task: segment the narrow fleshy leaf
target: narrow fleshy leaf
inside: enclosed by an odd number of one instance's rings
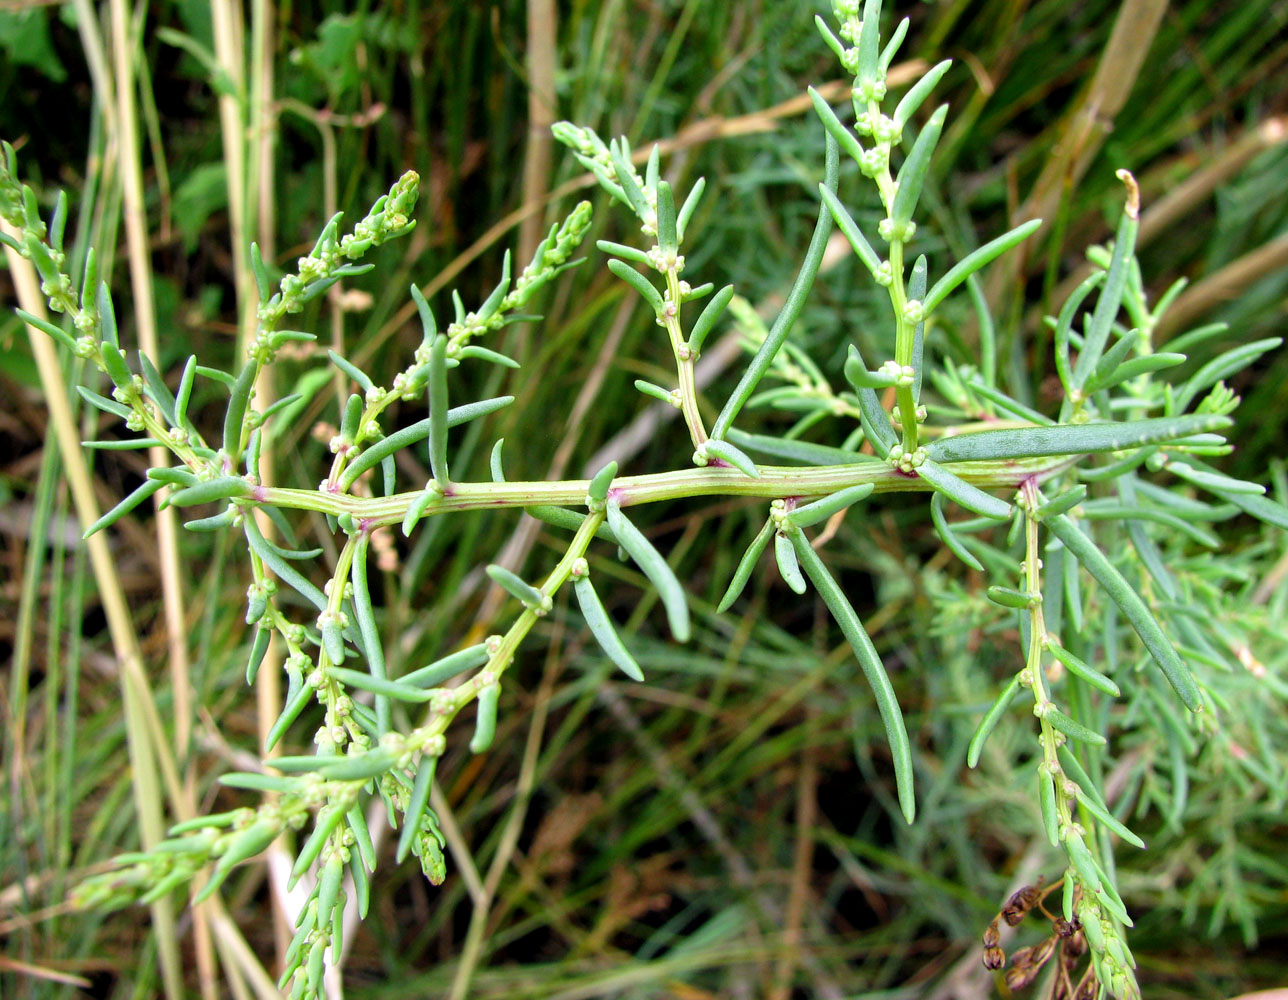
[[[1098,893],[1102,887],[1099,871],[1081,835],[1071,831],[1065,840],[1065,849],[1084,886],[1084,891],[1089,891],[1093,894]]]
[[[103,515],[83,532],[82,537],[86,539],[100,530],[113,524],[123,516],[133,510],[163,487],[165,483],[151,479],[147,479],[138,487],[111,509]]]
[[[694,183],[679,210],[676,225],[678,242],[683,242],[690,220],[700,201],[705,189],[705,178],[699,177]]]
[[[141,450],[156,447],[164,447],[166,442],[157,438],[137,438],[135,439],[84,441],[80,442],[82,447],[89,450],[120,451]]]
[[[310,582],[297,570],[270,548],[254,522],[254,518],[243,518],[242,526],[251,547],[264,563],[280,579],[306,598],[320,610],[326,609],[327,600],[322,591]]]
[[[606,500],[609,488],[618,471],[618,464],[614,461],[610,461],[597,472],[591,480],[588,489],[588,497],[597,502],[602,503]]]
[[[935,111],[920,132],[898,173],[896,193],[891,208],[891,217],[898,226],[911,221],[928,172],[931,156],[939,138],[947,113],[947,106],[943,105]]]
[[[845,372],[847,379],[856,390],[860,389],[877,391],[885,389],[897,384],[899,377],[893,373],[885,371],[869,371],[853,366]]]
[[[733,298],[735,287],[731,284],[720,289],[706,305],[691,329],[688,340],[688,346],[692,356],[699,354],[710,332]]]
[[[1213,487],[1209,487],[1210,492],[1261,521],[1288,531],[1288,508],[1263,496],[1226,491]]]
[[[882,78],[886,75],[895,55],[899,50],[910,26],[910,18],[906,17],[899,21],[889,40],[881,52],[878,67],[878,73]]]
[[[1084,726],[1053,707],[1047,710],[1042,717],[1047,721],[1057,730],[1072,739],[1092,745],[1103,745],[1107,742],[1105,737],[1101,734]]]
[[[1083,346],[1073,370],[1072,381],[1075,388],[1081,389],[1100,360],[1113,328],[1114,321],[1119,311],[1131,268],[1138,226],[1137,211],[1125,210],[1122,214],[1116,235],[1112,259],[1091,320],[1086,330]]]
[[[864,387],[856,381],[860,374],[869,371],[857,345],[850,343],[844,368],[844,375],[854,388],[857,395],[865,431],[875,438],[871,442],[879,457],[885,457],[898,439],[889,419],[874,390]]]
[[[915,801],[911,749],[900,708],[884,666],[854,609],[802,532],[797,532],[792,536],[799,561],[849,642],[874,693],[892,755],[900,806],[906,820],[911,823],[915,816]]]
[[[222,450],[236,462],[240,461],[241,444],[244,420],[258,370],[258,366],[253,363],[247,363],[238,374],[233,384],[223,427]]]
[[[318,773],[327,780],[350,781],[365,781],[383,774],[397,763],[397,752],[384,747],[378,747],[364,752],[320,758]]]
[[[533,609],[549,608],[550,597],[531,585],[515,574],[504,567],[493,564],[486,567],[486,573],[491,579],[528,608]]]
[[[212,381],[216,381],[226,389],[232,389],[237,383],[237,378],[226,371],[222,371],[201,365],[197,365],[197,374]]]
[[[476,316],[478,322],[485,323],[493,318],[505,297],[511,283],[511,257],[510,252],[507,248],[503,256],[502,275],[497,285],[480,307]]]
[[[1145,848],[1145,842],[1141,839],[1115,817],[1097,800],[1088,794],[1079,786],[1075,786],[1075,794],[1079,802],[1094,816],[1109,829],[1124,840],[1141,849]]]
[[[391,698],[405,703],[425,703],[433,696],[430,690],[408,684],[404,678],[396,681],[374,676],[364,671],[335,666],[331,666],[327,671],[328,675],[344,685],[373,693],[378,696],[377,706]]]
[[[217,781],[225,787],[247,790],[271,792],[299,792],[299,779],[292,776],[282,776],[253,773],[229,773],[220,776]]]
[[[1166,470],[1195,485],[1213,492],[1220,491],[1221,496],[1259,496],[1265,494],[1265,487],[1259,484],[1233,478],[1208,469],[1197,468],[1181,460],[1174,460],[1167,463]]]
[[[254,488],[242,477],[226,476],[212,480],[204,481],[178,490],[167,497],[166,506],[187,507],[228,499],[248,497]]]
[[[1123,382],[1136,378],[1142,375],[1164,370],[1183,364],[1187,359],[1186,355],[1177,353],[1161,352],[1131,359],[1120,364],[1106,375],[1094,374],[1085,387],[1086,392],[1096,392],[1115,387]]]
[[[184,530],[195,532],[213,532],[233,524],[237,511],[233,508],[229,508],[220,514],[206,518],[184,521],[183,526]]]
[[[1059,515],[1046,521],[1051,530],[1082,565],[1101,585],[1135,630],[1181,700],[1192,711],[1200,710],[1202,701],[1195,681],[1144,602],[1104,554],[1067,515]]]
[[[551,505],[535,505],[524,508],[525,513],[539,520],[557,527],[573,531],[578,530],[587,515],[564,508]],[[601,524],[596,528],[595,537],[618,545],[617,538],[606,524]]]
[[[272,636],[272,629],[260,627],[255,629],[255,636],[248,661],[246,673],[246,682],[248,686],[253,686],[259,669],[269,648]]]
[[[1039,520],[1066,513],[1085,499],[1087,495],[1086,485],[1078,484],[1055,497],[1039,505],[1035,513]]]
[[[636,177],[635,171],[630,161],[630,149],[624,137],[610,143],[610,155],[615,169],[617,182],[636,216],[643,222],[647,221],[651,213],[641,187]]]
[[[688,641],[690,633],[689,613],[682,586],[666,561],[652,544],[624,515],[619,504],[611,499],[607,502],[606,513],[609,526],[621,546],[656,587],[665,609],[673,636],[680,642]]]
[[[928,456],[938,462],[981,460],[993,461],[1017,458],[1088,454],[1124,450],[1172,440],[1193,434],[1219,431],[1232,425],[1229,418],[1215,415],[1190,415],[1181,417],[1155,418],[1136,421],[1070,424],[1003,430],[993,430],[938,438],[927,445]]]
[[[931,509],[932,521],[940,537],[957,558],[978,572],[983,572],[984,568],[982,564],[963,544],[947,521],[943,512],[944,494],[934,491],[931,501]]]
[[[347,490],[360,475],[395,453],[426,438],[431,432],[433,417],[412,424],[393,433],[364,449],[345,470],[339,480],[341,488]],[[474,419],[491,414],[509,405],[514,400],[514,396],[500,396],[465,404],[449,409],[446,414],[445,425],[449,429]]]
[[[986,594],[987,599],[993,603],[1006,608],[1026,610],[1033,606],[1034,602],[1039,599],[1039,595],[1029,593],[998,585],[987,587]]]
[[[817,465],[830,466],[853,464],[871,460],[869,456],[839,448],[795,440],[748,433],[732,427],[727,438],[742,448],[761,452],[770,456],[811,466]]]
[[[398,679],[400,684],[426,688],[435,687],[467,670],[484,665],[488,660],[490,654],[486,643],[479,643],[456,652],[409,673]]]
[[[1214,549],[1220,547],[1220,538],[1192,521],[1160,508],[1139,506],[1128,502],[1118,503],[1107,499],[1081,504],[1081,517],[1090,520],[1122,520],[1129,521],[1146,520],[1165,525],[1206,547]]]
[[[1046,769],[1044,765],[1039,765],[1038,770],[1039,796],[1040,810],[1044,831],[1051,846],[1056,847],[1060,845],[1060,829],[1053,777]]]
[[[432,341],[437,335],[437,325],[431,309],[419,287],[414,284],[410,286],[410,294],[415,304],[422,323],[424,341]]]
[[[291,872],[292,878],[298,878],[309,869],[320,854],[330,836],[339,826],[345,815],[345,810],[332,805],[324,808],[318,815],[313,830],[299,851]],[[275,761],[269,761],[269,765],[274,765]]]
[[[191,426],[187,416],[187,410],[195,380],[196,368],[196,356],[190,356],[185,365],[175,394],[174,415],[175,426],[182,427]],[[270,415],[266,411],[265,418]]]
[[[475,730],[469,746],[472,753],[478,754],[486,752],[492,744],[495,734],[500,687],[499,683],[491,683],[480,688],[477,695],[477,710]]]
[[[176,425],[174,399],[159,372],[151,360],[143,351],[138,351],[140,370],[143,375],[146,395],[155,403],[167,421],[172,425]]]
[[[862,161],[864,154],[863,148],[852,132],[841,122],[828,102],[812,87],[808,87],[808,93],[819,117],[826,131],[837,143],[847,156],[856,161]]]
[[[796,278],[779,315],[713,425],[710,436],[714,439],[726,439],[733,422],[769,368],[800,313],[820,267],[833,224],[830,212],[821,205],[813,236]],[[839,174],[839,155],[836,140],[829,135],[826,143],[824,187],[835,193]]]
[[[915,324],[910,364],[914,371],[914,382],[912,387],[914,408],[920,401],[924,370],[924,342],[926,322],[924,318]],[[914,263],[907,286],[907,295],[910,300],[922,301],[926,295],[928,276],[928,264],[925,255],[919,255]]]
[[[1020,673],[1017,672],[1003,689],[982,719],[969,744],[967,756],[967,764],[972,769],[976,767],[988,738],[1010,706],[1020,686]]]
[[[583,615],[596,640],[608,658],[633,680],[643,682],[644,675],[637,662],[625,646],[593,586],[588,575],[574,579],[574,592]]]
[[[630,246],[606,240],[598,240],[595,245],[603,252],[623,259],[632,263],[647,266],[651,266],[648,256],[644,251]]]
[[[664,388],[648,381],[637,378],[634,382],[635,388],[643,394],[659,400],[668,404],[672,404],[676,397],[670,392]]]
[[[926,460],[916,468],[917,474],[959,505],[978,514],[998,520],[1007,520],[1012,514],[1012,505],[974,486],[932,461]]]
[[[369,391],[374,388],[374,383],[366,373],[334,351],[328,350],[328,356],[333,364],[338,368],[365,392]]]
[[[912,117],[951,65],[952,60],[944,60],[929,69],[906,93],[896,106],[893,116],[895,128],[900,131]]]
[[[401,525],[401,529],[405,537],[409,537],[415,526],[424,515],[429,506],[442,497],[442,493],[436,481],[431,480],[425,489],[421,491],[409,506],[405,514]]]
[[[250,259],[252,272],[256,285],[259,303],[267,303],[271,296],[271,282],[257,242],[252,241],[250,245]]]
[[[835,195],[825,185],[820,185],[820,193],[823,202],[840,231],[844,235],[856,254],[870,272],[875,275],[880,267],[881,260],[846,209]]]
[[[774,533],[774,524],[772,520],[768,520],[750,544],[741,558],[728,587],[717,607],[717,612],[722,613],[727,610],[742,592],[756,564]]]
[[[857,78],[862,84],[870,86],[876,81],[880,54],[879,35],[882,0],[865,0],[862,18],[862,26],[857,44],[858,50],[858,69]]]
[[[354,886],[356,902],[360,921],[366,919],[369,913],[370,899],[370,883],[368,871],[362,859],[356,854],[351,854],[348,866]]]
[[[791,590],[798,594],[804,594],[806,590],[806,584],[801,572],[794,545],[791,538],[782,532],[775,532],[775,556],[780,574]]]
[[[82,385],[77,385],[76,390],[82,398],[96,408],[102,411],[127,420],[133,411],[125,405],[105,397]]]
[[[133,393],[133,378],[124,356],[115,345],[105,341],[99,346],[104,370],[116,387]]]
[[[321,636],[321,647],[333,665],[343,664],[347,654],[341,625],[333,616],[326,617],[319,616],[318,626]]]
[[[235,866],[256,856],[268,847],[280,832],[278,823],[265,818],[258,820],[232,836],[215,866],[207,883],[193,898],[194,905],[212,896]]]
[[[845,488],[821,499],[797,508],[786,515],[786,519],[799,527],[808,527],[830,518],[833,514],[869,497],[875,488],[874,484],[868,483]]]
[[[676,206],[671,186],[665,181],[659,181],[656,186],[657,222],[657,232],[658,246],[665,252],[675,252],[678,248]]]
[[[435,756],[425,755],[421,757],[408,803],[408,807],[403,819],[403,826],[396,852],[396,860],[400,864],[405,860],[419,832],[428,803],[431,788],[439,758]]]
[[[710,440],[702,444],[702,449],[711,457],[721,460],[751,478],[759,478],[760,474],[754,463],[747,455],[734,445],[726,441]]]
[[[1048,642],[1046,647],[1050,653],[1074,675],[1101,691],[1117,698],[1121,693],[1117,684],[1110,678],[1095,669],[1058,643]]]
[[[1173,404],[1177,412],[1184,411],[1198,394],[1221,380],[1241,371],[1266,352],[1278,348],[1283,342],[1282,338],[1273,337],[1241,345],[1216,357],[1202,366],[1178,391]],[[1173,351],[1181,351],[1181,339],[1172,345]]]
[[[625,262],[617,259],[610,259],[607,264],[609,270],[636,290],[645,300],[653,310],[655,314],[661,315],[665,309],[662,295],[647,277]]]
[[[110,291],[105,281],[99,280],[96,295],[96,305],[100,320],[100,329],[105,343],[109,344],[119,352],[119,337],[114,306]]]
[[[358,434],[360,421],[364,408],[364,402],[363,397],[357,394],[350,394],[347,399],[343,411],[340,427],[340,437],[349,442],[356,440]]]
[[[485,361],[512,369],[517,369],[521,367],[518,361],[496,351],[476,345],[468,345],[460,349],[458,356],[461,360],[471,358]]]
[[[1003,253],[1024,240],[1041,226],[1042,221],[1031,220],[974,250],[939,279],[926,295],[923,301],[923,312],[928,316],[957,287],[969,277]]]
[[[1104,282],[1105,272],[1098,271],[1080,283],[1070,295],[1061,308],[1053,332],[1053,341],[1056,367],[1061,382],[1067,394],[1076,388],[1073,381],[1071,356],[1069,344],[1070,336],[1075,318],[1082,303],[1093,290]]]
[[[814,19],[817,30],[834,53],[838,60],[844,61],[846,57],[846,46],[835,35],[825,20],[816,14]]]
[[[429,457],[433,479],[444,489],[450,481],[447,457],[447,402],[446,355],[447,339],[445,335],[439,335],[434,341],[430,356],[429,399]]]
[[[58,326],[33,314],[21,309],[14,309],[14,313],[27,324],[41,331],[69,350],[74,351],[76,347],[75,340]]]

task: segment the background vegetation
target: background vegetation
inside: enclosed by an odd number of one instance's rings
[[[483,757],[453,745],[439,770],[450,874],[441,889],[386,857],[344,971],[348,996],[443,996],[466,964],[476,997],[991,996],[999,987],[979,963],[979,935],[1011,890],[1050,865],[1012,750],[1024,737],[1000,729],[979,771],[964,771],[965,744],[1018,647],[1008,623],[922,533],[888,500],[847,521],[828,549],[841,579],[891,668],[918,749],[919,821],[899,822],[878,716],[818,601],[787,600],[773,571],[756,575],[741,606],[718,618],[712,614],[755,515],[726,502],[677,504],[651,521],[696,600],[696,640],[681,648],[654,631],[653,597],[619,608],[649,682],[620,684],[589,637],[553,614],[506,687],[496,745]],[[787,286],[814,223],[822,131],[802,92],[839,76],[804,3],[528,2],[252,7],[222,23],[205,4],[25,6],[0,10],[0,132],[18,146],[27,178],[47,195],[66,187],[79,246],[118,247],[113,282],[125,331],[139,322],[128,289],[142,272],[155,303],[162,372],[172,376],[189,352],[225,365],[234,354],[244,262],[229,246],[253,237],[280,263],[301,255],[333,209],[360,214],[406,168],[426,179],[414,237],[381,251],[398,261],[350,282],[306,323],[371,371],[398,371],[419,340],[405,291],[414,279],[436,303],[454,286],[475,303],[495,284],[504,247],[525,261],[538,233],[578,195],[596,200],[595,237],[620,239],[630,226],[548,140],[547,123],[563,117],[646,146],[665,139],[672,182],[706,176],[709,191],[691,227],[689,270],[769,310]],[[914,20],[903,57],[956,60],[938,93],[953,106],[927,203],[937,232],[927,250],[960,254],[1030,213],[1052,221],[1040,243],[990,273],[987,291],[1001,322],[1004,361],[1040,407],[1050,386],[1041,313],[1055,310],[1087,244],[1105,239],[1122,203],[1114,168],[1128,166],[1142,182],[1142,271],[1154,294],[1188,275],[1173,323],[1230,322],[1212,352],[1280,330],[1288,281],[1285,3],[949,0],[900,9]],[[194,993],[221,923],[180,912],[169,925],[142,908],[102,917],[65,908],[66,889],[139,836],[123,678],[71,508],[23,327],[0,317],[0,654],[9,661],[0,824],[0,981],[15,995],[149,996],[162,992],[159,954],[179,942]],[[1146,996],[1221,997],[1285,982],[1288,900],[1283,858],[1286,561],[1282,539],[1241,520],[1225,527],[1232,552],[1215,568],[1179,548],[1169,554],[1209,580],[1210,601],[1248,668],[1251,715],[1238,733],[1197,734],[1183,760],[1128,730],[1110,765],[1150,850],[1119,859]],[[506,439],[510,478],[577,476],[605,448],[629,473],[673,466],[686,441],[631,388],[635,377],[666,381],[652,319],[593,252],[543,297],[544,322],[509,329],[507,348],[543,376],[505,389],[519,397],[487,430]],[[243,568],[218,535],[182,535],[180,593],[162,589],[168,543],[148,515],[117,523],[110,540],[152,692],[185,796],[203,810],[245,801],[212,779],[256,754],[262,705],[246,686]],[[478,513],[433,526],[383,556],[385,613],[409,662],[490,631],[503,603],[478,568],[504,551],[517,569],[548,542],[515,516]],[[880,295],[841,254],[817,286],[797,335],[838,374],[845,340],[885,329]],[[1271,482],[1288,409],[1288,356],[1278,354],[1245,378],[1230,474]],[[277,460],[282,483],[312,486],[336,412],[335,390],[302,358],[289,390],[311,394]],[[271,971],[281,943],[266,865],[244,867],[224,896],[231,922]],[[127,257],[132,210],[112,19],[138,44],[119,47],[137,75],[144,220],[151,253]],[[118,452],[95,466],[101,499],[136,485],[144,462]],[[739,350],[736,333],[707,348],[716,384]],[[939,337],[972,339],[972,317],[944,315]],[[220,939],[216,965],[246,965],[245,953]],[[240,99],[248,130],[226,117]]]

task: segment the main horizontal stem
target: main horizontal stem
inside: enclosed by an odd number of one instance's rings
[[[731,468],[712,466],[617,478],[612,483],[612,492],[623,507],[698,496],[747,496],[771,499],[791,497],[809,498],[825,496],[844,488],[872,482],[877,493],[930,491],[930,483],[915,475],[901,474],[883,462],[875,460],[853,464],[815,467],[760,466],[755,479]],[[545,505],[585,507],[588,479],[550,482],[452,483],[447,494],[429,503],[424,516],[458,511]],[[347,513],[371,526],[400,523],[410,506],[423,495],[420,491],[376,498],[285,488],[261,487],[254,491],[254,500],[285,509],[309,510],[338,516]],[[950,464],[953,473],[981,489],[1017,488],[1027,480],[1041,482],[1075,464],[1080,454],[1000,461],[967,461]]]

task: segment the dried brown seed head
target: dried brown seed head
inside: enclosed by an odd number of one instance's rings
[[[1004,951],[999,947],[990,947],[985,950],[983,961],[985,968],[991,970],[998,970],[1004,967],[1006,963],[1006,956]]]
[[[1002,916],[1010,926],[1015,926],[1021,922],[1026,914],[1036,905],[1041,895],[1041,884],[1031,886],[1025,886],[1015,892],[1010,898],[1002,911]]]

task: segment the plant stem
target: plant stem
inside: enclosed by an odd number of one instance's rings
[[[929,491],[932,487],[920,477],[901,474],[880,461],[815,467],[758,466],[759,477],[753,479],[734,469],[712,466],[617,478],[613,484],[624,506],[703,496],[747,496],[768,498],[818,498],[847,487],[872,483],[877,493]],[[537,505],[584,506],[588,479],[556,482],[452,483],[450,492],[428,504],[424,516],[462,510],[519,508]],[[370,498],[310,490],[260,486],[253,492],[256,501],[286,509],[307,510],[336,515],[348,513],[375,526],[398,524],[422,491]],[[1017,488],[1028,479],[1038,483],[1071,467],[1078,455],[997,461],[952,462],[952,472],[973,485],[984,489]]]
[[[681,296],[677,267],[671,266],[665,273],[668,293],[667,300],[669,307],[662,317],[667,331],[677,368],[679,393],[682,413],[695,449],[699,448],[708,438],[697,404],[697,396],[693,358],[682,332],[679,316],[681,305]]]

